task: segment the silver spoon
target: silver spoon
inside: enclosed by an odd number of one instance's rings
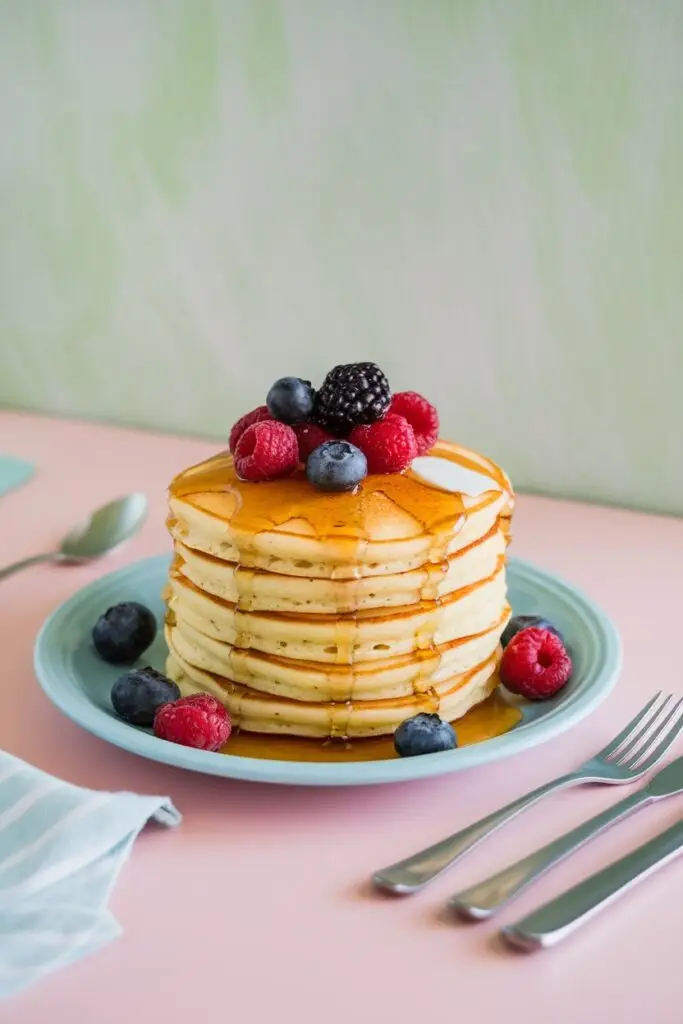
[[[134,493],[109,503],[96,510],[87,520],[72,529],[63,539],[57,550],[29,557],[0,569],[0,581],[20,570],[41,562],[52,562],[64,564],[81,564],[97,558],[111,551],[136,534],[146,518],[148,506],[146,495],[139,493]]]

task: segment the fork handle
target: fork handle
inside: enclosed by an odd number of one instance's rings
[[[634,885],[683,853],[683,820],[679,822],[599,872],[591,876],[517,922],[503,929],[502,934],[511,945],[528,952],[554,945],[615,900],[622,893],[631,889]]]
[[[419,891],[462,857],[465,853],[473,848],[503,825],[552,792],[588,780],[582,775],[571,773],[553,780],[449,837],[418,853],[373,874],[373,883],[381,889],[397,894],[410,894]]]
[[[461,914],[473,920],[486,920],[552,867],[614,823],[653,798],[644,791],[630,795],[616,804],[524,858],[452,897],[449,904]]]

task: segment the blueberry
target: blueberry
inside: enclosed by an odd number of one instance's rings
[[[268,410],[274,419],[289,424],[295,424],[308,420],[313,410],[315,394],[310,382],[296,377],[283,377],[276,381],[269,390],[266,402]]]
[[[111,692],[111,700],[115,711],[120,717],[133,724],[141,726],[152,726],[157,708],[161,705],[178,700],[181,694],[177,684],[150,666],[130,671],[120,676],[113,685]]]
[[[306,474],[310,484],[323,491],[351,491],[367,476],[367,460],[361,450],[348,442],[339,440],[331,440],[320,445],[311,452],[306,463]]]
[[[457,745],[455,733],[451,725],[442,719],[436,714],[420,713],[415,716],[406,720],[399,726],[394,735],[394,746],[400,757],[414,756],[454,749]]]
[[[93,630],[92,636],[94,645],[101,658],[112,664],[133,664],[154,641],[157,631],[157,624],[153,613],[145,606],[136,602],[124,602],[109,608],[98,620]]]
[[[546,619],[540,616],[534,615],[518,615],[512,617],[502,634],[501,639],[501,644],[504,649],[517,633],[524,629],[533,627],[548,630],[558,636],[564,643],[564,639],[561,632],[551,623]]]

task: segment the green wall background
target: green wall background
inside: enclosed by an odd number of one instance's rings
[[[396,388],[419,387],[440,406],[445,433],[503,462],[519,488],[683,512],[683,4],[674,0],[372,0],[315,3],[311,0],[0,0],[0,403],[226,438],[233,417],[261,401],[273,377],[290,372],[319,379],[334,362],[373,357],[387,369]]]

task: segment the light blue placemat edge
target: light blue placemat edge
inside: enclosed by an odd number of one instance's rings
[[[0,496],[23,485],[31,479],[35,472],[35,468],[33,464],[25,460],[10,456],[0,455]]]

